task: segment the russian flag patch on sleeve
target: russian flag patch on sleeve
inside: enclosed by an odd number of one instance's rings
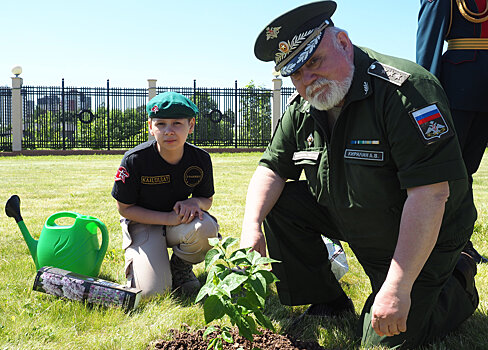
[[[446,137],[453,135],[453,132],[442,115],[436,104],[435,103],[409,113],[420,133],[423,143],[430,144]]]

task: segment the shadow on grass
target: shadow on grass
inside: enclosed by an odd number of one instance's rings
[[[278,324],[276,331],[281,334],[287,334],[296,339],[307,341],[313,341],[317,342],[326,349],[331,348],[351,349],[359,347],[360,341],[356,335],[356,328],[359,316],[351,313],[338,318],[324,318],[307,316],[298,322],[295,321],[303,314],[309,305],[297,306],[287,306],[280,303],[277,293],[273,290],[266,300],[265,313],[273,322]]]

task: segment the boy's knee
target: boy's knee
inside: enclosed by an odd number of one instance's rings
[[[207,239],[218,237],[220,240],[219,225],[215,220],[209,216],[205,215],[203,220],[201,220],[195,224],[193,232],[188,233],[183,242],[173,247],[174,250],[177,255],[184,260],[190,263],[196,264],[203,261],[207,252],[212,248]]]

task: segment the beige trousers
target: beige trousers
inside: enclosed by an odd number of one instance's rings
[[[168,248],[172,248],[174,254],[189,263],[196,264],[203,261],[207,252],[211,247],[208,242],[208,238],[220,237],[218,223],[210,214],[204,213],[203,220],[195,219],[190,224],[182,224],[175,226],[150,225],[137,223],[124,218],[120,219],[123,233],[123,240],[122,247],[125,251],[125,272],[128,285],[142,290],[142,297],[162,293],[172,290],[172,277],[170,269]]]

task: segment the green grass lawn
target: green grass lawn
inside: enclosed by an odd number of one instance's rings
[[[110,235],[110,242],[101,270],[101,277],[121,284],[125,282],[123,252],[121,248],[121,236],[115,202],[110,193],[115,173],[122,156],[112,156],[76,156],[0,157],[0,199],[2,206],[0,217],[0,349],[145,349],[151,341],[169,337],[169,329],[182,327],[186,323],[193,330],[204,327],[203,309],[201,305],[194,305],[191,299],[167,295],[141,303],[137,310],[127,313],[115,308],[88,307],[81,303],[64,300],[32,290],[36,269],[16,222],[5,215],[3,207],[9,197],[15,193],[22,199],[21,210],[26,225],[36,239],[40,235],[44,223],[51,214],[60,211],[72,211],[97,217],[106,224]],[[216,192],[211,213],[218,218],[222,235],[239,238],[240,234],[248,182],[257,165],[260,153],[212,154]],[[464,323],[459,330],[442,341],[432,345],[430,349],[488,349],[488,292],[488,266],[478,266],[477,284],[480,296],[480,305],[474,316]],[[304,338],[318,340],[321,345],[331,349],[360,348],[354,336],[356,318],[352,316],[342,319],[308,324],[303,333]],[[478,210],[478,218],[473,239],[476,249],[488,256],[487,234],[488,230],[488,160],[485,160],[475,177],[475,199]],[[358,314],[370,291],[369,283],[360,265],[346,245],[350,270],[341,281],[346,292],[353,300]],[[267,301],[266,312],[279,332],[303,311],[305,307],[287,307],[280,304],[274,292]],[[203,281],[205,277],[202,263],[195,267],[196,275]]]

